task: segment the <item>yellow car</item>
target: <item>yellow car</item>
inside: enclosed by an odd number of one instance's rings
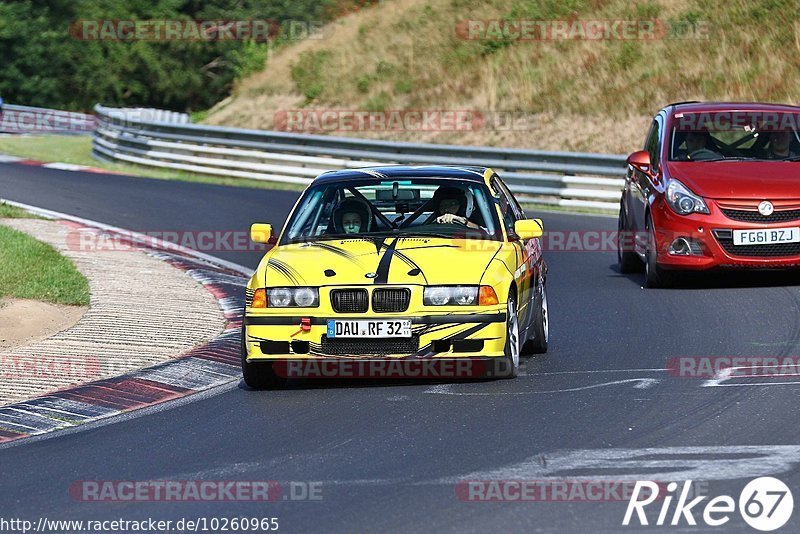
[[[546,353],[548,341],[547,270],[541,250],[542,221],[528,218],[494,170],[480,167],[424,166],[389,166],[326,172],[315,179],[297,201],[277,242],[265,255],[248,283],[242,334],[242,366],[245,383],[254,388],[279,387],[292,377],[433,377],[517,376],[521,353]],[[266,244],[273,234],[270,224],[252,224],[251,239]]]

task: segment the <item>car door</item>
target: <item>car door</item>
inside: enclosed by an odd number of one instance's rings
[[[533,303],[540,278],[541,252],[541,244],[538,238],[521,241],[514,231],[514,223],[519,220],[528,218],[508,188],[496,174],[492,182],[492,187],[496,194],[509,240],[516,252],[516,262],[514,271],[514,277],[519,294],[518,298],[519,304],[518,313],[521,329],[527,330],[528,326],[533,324],[536,309]]]
[[[664,122],[663,115],[659,114],[654,118],[643,148],[649,153],[651,164],[651,175],[637,170],[631,170],[630,180],[631,184],[630,190],[631,196],[629,208],[632,216],[629,222],[629,230],[633,231],[637,237],[637,247],[640,252],[644,252],[646,244],[642,238],[646,233],[645,219],[650,197],[655,193],[659,185],[658,177],[660,173],[660,160]]]

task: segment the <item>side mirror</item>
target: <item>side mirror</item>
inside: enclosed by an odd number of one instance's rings
[[[515,233],[519,236],[519,238],[524,240],[537,238],[543,235],[543,225],[541,219],[528,219],[524,220],[519,220],[515,222],[514,229]]]
[[[251,225],[250,235],[250,239],[254,242],[267,244],[269,240],[272,235],[272,227],[270,224],[262,223],[255,223]]]
[[[636,170],[649,175],[651,174],[651,162],[649,152],[644,150],[640,150],[629,155],[627,159],[627,164],[634,168]]]

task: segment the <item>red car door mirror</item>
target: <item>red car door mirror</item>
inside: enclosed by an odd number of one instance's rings
[[[630,154],[627,159],[627,164],[639,171],[648,175],[652,175],[651,168],[651,161],[648,151],[642,150]]]

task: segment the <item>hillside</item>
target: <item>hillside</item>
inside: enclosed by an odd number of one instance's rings
[[[232,96],[212,108],[206,122],[212,124],[271,129],[286,110],[474,110],[491,120],[471,131],[330,131],[334,134],[439,142],[622,153],[640,146],[653,113],[667,102],[689,100],[759,100],[793,103],[800,98],[800,6],[795,0],[703,2],[698,0],[653,0],[633,3],[623,0],[545,0],[534,2],[515,0],[389,0],[339,19],[327,28],[322,39],[307,40],[277,50],[268,59],[264,69],[239,82]],[[598,21],[654,21],[667,31],[656,38],[584,40],[572,39],[464,39],[465,21],[495,21],[499,20]],[[496,125],[510,116],[499,112],[515,112],[513,126]]]

